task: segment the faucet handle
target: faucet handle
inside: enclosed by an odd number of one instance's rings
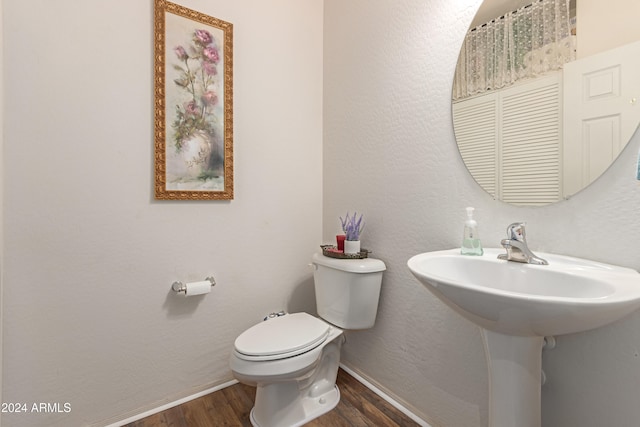
[[[512,240],[516,240],[522,242],[526,241],[526,237],[525,228],[526,223],[522,222],[517,222],[510,224],[507,228],[507,234],[508,238]]]

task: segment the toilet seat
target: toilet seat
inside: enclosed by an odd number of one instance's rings
[[[271,319],[255,325],[244,332],[235,340],[235,353],[241,359],[253,361],[263,361],[283,359],[304,353],[322,344],[328,337],[331,327],[323,321],[306,313],[294,313]]]

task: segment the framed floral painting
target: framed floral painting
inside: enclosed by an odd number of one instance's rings
[[[232,24],[164,0],[155,0],[155,61],[155,198],[166,200],[233,200],[233,45]]]

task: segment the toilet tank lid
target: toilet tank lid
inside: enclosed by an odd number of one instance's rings
[[[338,259],[325,256],[320,253],[314,253],[312,260],[313,263],[330,268],[347,272],[358,273],[369,273],[385,271],[386,270],[386,266],[383,261],[374,258],[352,259]]]

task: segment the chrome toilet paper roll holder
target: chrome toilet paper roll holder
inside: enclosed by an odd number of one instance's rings
[[[180,281],[176,281],[172,284],[171,288],[174,292],[179,293],[186,293],[187,289],[187,285]],[[211,283],[211,287],[215,286],[216,284],[214,277],[210,276],[205,279]]]

